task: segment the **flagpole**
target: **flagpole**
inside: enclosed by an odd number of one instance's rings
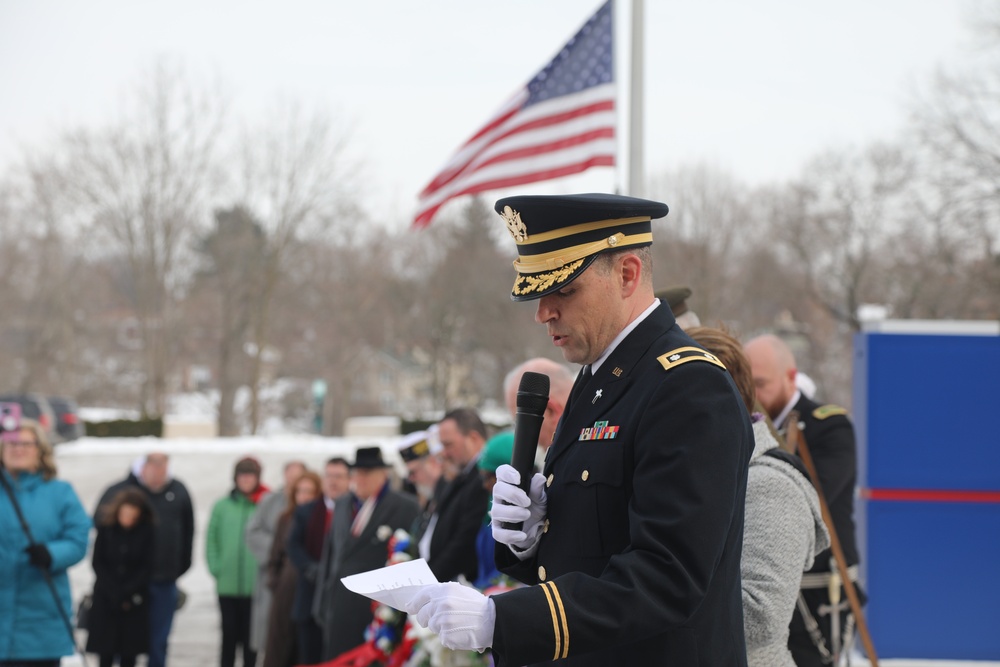
[[[629,161],[628,195],[638,197],[644,197],[643,123],[643,42],[644,0],[632,0],[631,27],[630,87]]]

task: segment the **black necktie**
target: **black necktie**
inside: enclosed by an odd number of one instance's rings
[[[590,365],[586,365],[574,385],[569,402],[569,406],[572,406],[579,397],[583,390],[584,386],[588,383],[592,376]]]

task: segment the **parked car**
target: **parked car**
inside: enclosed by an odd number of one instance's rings
[[[79,415],[79,408],[74,400],[67,397],[49,396],[48,401],[53,409],[55,416],[55,427],[61,439],[66,441],[75,440],[85,435],[85,428],[82,420]]]
[[[56,429],[56,419],[54,410],[48,400],[44,395],[33,393],[8,393],[0,395],[0,402],[16,403],[20,405],[23,417],[38,421],[48,435],[51,442],[61,442],[62,438]]]

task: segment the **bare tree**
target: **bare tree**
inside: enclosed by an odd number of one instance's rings
[[[443,219],[433,228],[419,232],[427,243],[427,271],[421,281],[421,299],[414,310],[412,330],[429,356],[429,363],[434,372],[433,393],[435,406],[444,409],[461,405],[480,406],[485,399],[500,396],[502,379],[508,370],[528,357],[554,351],[544,346],[545,336],[533,320],[536,303],[511,303],[510,294],[515,274],[511,263],[514,258],[514,247],[498,215],[480,199],[474,197],[460,215],[452,219]]]
[[[666,218],[655,222],[653,251],[654,259],[654,276],[658,289],[677,284],[689,285],[695,293],[698,314],[728,318],[737,310],[745,295],[732,288],[740,267],[739,257],[752,245],[754,238],[762,236],[751,206],[747,188],[730,174],[705,164],[683,166],[658,178],[655,187],[656,195],[668,203],[671,210]]]
[[[195,89],[180,72],[159,64],[136,91],[120,121],[102,130],[79,130],[65,136],[65,149],[69,160],[65,170],[67,190],[88,219],[94,243],[108,251],[119,252],[127,260],[131,281],[131,304],[138,320],[142,345],[144,378],[139,405],[145,414],[164,414],[171,351],[179,324],[174,320],[176,295],[186,277],[177,269],[181,254],[190,246],[189,238],[204,215],[208,193],[214,181],[216,149],[223,126],[225,107],[219,93]]]
[[[289,273],[290,293],[284,303],[296,298],[299,316],[289,322],[298,335],[294,345],[289,346],[294,356],[285,367],[295,367],[303,378],[325,381],[327,390],[322,412],[324,433],[338,434],[343,423],[348,417],[380,411],[377,401],[373,404],[364,389],[370,384],[374,356],[382,353],[404,358],[413,339],[411,333],[399,326],[406,315],[396,310],[415,296],[410,285],[397,283],[391,258],[395,237],[387,236],[363,240],[349,233],[335,240],[308,244],[297,252],[297,262]]]
[[[80,302],[85,295],[84,284],[77,279],[85,258],[74,250],[75,232],[71,223],[72,210],[64,196],[61,175],[53,163],[41,158],[35,158],[17,166],[6,184],[4,202],[0,207],[0,243],[3,247],[5,283],[0,288],[4,292],[3,319],[8,357],[17,361],[5,374],[7,384],[21,389],[57,393],[72,393],[77,389],[81,376],[77,346],[81,327]]]
[[[926,90],[918,94],[913,106],[914,130],[921,147],[922,185],[918,193],[924,217],[936,227],[935,241],[942,250],[940,271],[955,285],[962,283],[970,313],[994,317],[1000,316],[1000,103],[1000,6],[983,4],[984,12],[970,23],[979,49],[961,69],[939,70]]]
[[[248,379],[246,365],[239,363],[245,359],[250,327],[261,297],[261,283],[258,269],[264,258],[265,236],[260,224],[240,207],[215,211],[215,228],[200,239],[197,248],[205,260],[198,282],[206,287],[212,296],[212,311],[217,317],[213,328],[217,334],[218,433],[224,436],[238,435],[239,431],[234,414],[234,402],[237,389]]]
[[[789,186],[783,195],[773,199],[768,213],[772,224],[772,237],[783,251],[778,259],[797,267],[803,277],[807,293],[834,318],[857,330],[861,327],[857,317],[858,306],[881,293],[881,287],[872,284],[873,272],[880,251],[905,224],[901,214],[905,207],[907,186],[913,174],[913,167],[907,156],[895,146],[873,145],[863,151],[830,152],[812,161],[799,181]]]
[[[240,146],[238,184],[240,192],[237,200],[263,227],[265,234],[264,253],[259,267],[260,291],[251,325],[250,428],[255,433],[260,423],[260,393],[266,357],[269,353],[273,323],[272,308],[276,294],[294,262],[296,253],[307,239],[320,239],[336,233],[344,233],[359,221],[354,206],[357,185],[353,177],[355,170],[345,151],[348,135],[346,131],[337,131],[328,115],[319,112],[308,118],[293,104],[280,107],[263,127],[245,132]]]
[[[0,274],[0,343],[8,353],[0,356],[0,372],[5,379],[3,383],[5,389],[27,390],[30,379],[24,360],[25,349],[30,338],[30,326],[25,311],[38,270],[37,262],[33,260],[35,249],[26,213],[27,203],[25,193],[28,186],[11,176],[0,184],[0,259],[3,269]]]

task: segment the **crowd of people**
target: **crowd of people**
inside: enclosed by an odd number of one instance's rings
[[[400,439],[397,450],[407,472],[395,474],[378,446],[358,448],[354,460],[329,458],[321,474],[297,459],[285,462],[282,487],[272,490],[262,483],[262,463],[247,455],[234,463],[231,491],[214,503],[205,532],[205,559],[215,583],[220,621],[219,665],[286,666],[327,662],[365,642],[365,631],[372,619],[371,601],[344,588],[340,578],[386,565],[389,539],[401,529],[411,537],[413,557],[425,557],[441,581],[475,582],[486,589],[501,577],[493,564],[493,539],[489,529],[487,477],[511,456],[512,440],[509,431],[486,442],[487,428],[474,409],[450,411],[430,432],[420,431]],[[95,579],[87,621],[85,651],[97,655],[100,666],[135,666],[138,655],[148,655],[148,665],[165,665],[173,615],[182,603],[177,581],[192,566],[195,526],[192,498],[182,481],[171,475],[168,454],[154,451],[138,458],[126,478],[105,489],[90,518],[70,485],[56,479],[53,450],[38,424],[24,419],[20,430],[3,441],[4,483],[9,486],[31,537],[12,522],[16,514],[7,496],[0,499],[0,524],[5,530],[0,556],[18,575],[0,589],[13,614],[1,614],[5,639],[0,644],[0,665],[57,665],[61,656],[73,653],[73,622],[66,569],[86,557],[91,527],[97,528],[91,556]],[[43,590],[47,578],[56,586],[57,600]],[[47,623],[34,623],[38,609],[46,612]]]
[[[282,487],[272,490],[263,485],[261,463],[249,455],[234,463],[231,491],[214,503],[205,533],[205,558],[216,585],[221,623],[219,665],[278,667],[331,663],[364,645],[376,606],[343,585],[342,577],[382,567],[401,537],[414,557],[424,558],[441,585],[426,587],[405,609],[452,650],[484,652],[502,666],[566,659],[576,664],[830,665],[851,637],[852,611],[835,601],[838,579],[816,489],[797,457],[781,445],[791,414],[805,434],[852,580],[858,571],[852,510],[856,460],[853,428],[844,408],[816,403],[797,387],[795,357],[783,340],[766,334],[744,344],[722,328],[704,327],[687,304],[687,287],[654,293],[648,269],[648,222],[667,213],[662,204],[623,197],[511,197],[497,205],[519,247],[514,300],[538,300],[537,318],[579,373],[549,359],[531,359],[509,371],[502,390],[513,415],[519,379],[527,371],[549,375],[550,390],[539,433],[535,471],[525,489],[510,462],[515,440],[510,430],[492,434],[474,408],[453,409],[429,429],[400,437],[396,448],[406,474],[398,477],[379,446],[359,447],[352,460],[329,458],[320,472],[295,459],[284,463]],[[195,526],[191,494],[169,473],[169,456],[155,451],[140,458],[125,479],[107,488],[90,517],[69,485],[57,478],[52,448],[38,424],[25,419],[16,431],[3,434],[0,511],[0,596],[0,645],[0,667],[55,664],[74,650],[67,568],[86,557],[91,527],[97,527],[92,556],[95,579],[86,650],[99,656],[100,665],[130,667],[145,653],[150,667],[164,667],[174,614],[181,602],[177,581],[192,565]],[[563,269],[531,259],[542,252],[562,251]],[[593,241],[594,230],[615,242]]]

